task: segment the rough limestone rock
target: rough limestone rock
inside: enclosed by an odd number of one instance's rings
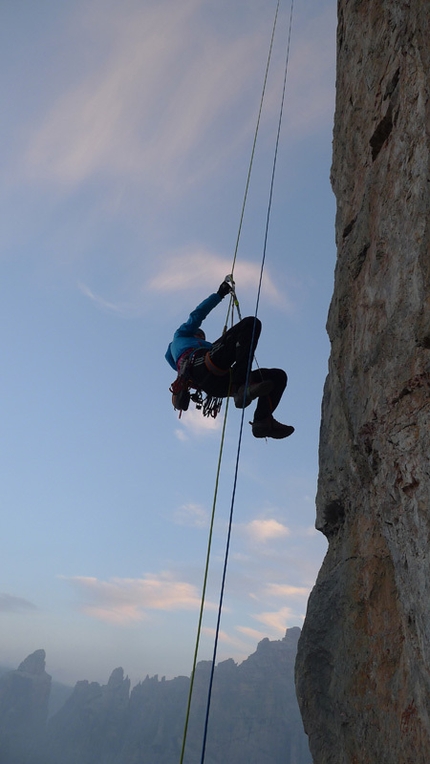
[[[334,294],[327,323],[332,349],[323,402],[316,526],[329,538],[329,549],[310,599],[296,664],[297,693],[315,764],[428,764],[430,757],[430,259],[429,247],[430,203],[429,143],[430,117],[430,3],[426,0],[339,0],[337,90],[332,181],[337,201],[336,231],[338,251]]]

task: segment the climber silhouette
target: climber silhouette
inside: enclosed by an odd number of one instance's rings
[[[273,418],[273,414],[279,403],[287,383],[287,375],[283,370],[276,368],[261,368],[250,372],[247,386],[246,381],[249,359],[253,357],[261,331],[261,323],[257,317],[245,317],[212,343],[206,340],[204,331],[200,328],[203,321],[231,290],[231,284],[227,281],[223,281],[216,293],[210,295],[192,311],[187,321],[176,330],[164,356],[172,368],[180,375],[185,363],[190,386],[203,391],[208,395],[222,398],[232,395],[236,408],[245,408],[254,400],[258,399],[252,424],[252,433],[257,438],[268,438],[282,439],[294,433],[294,427],[282,424]]]

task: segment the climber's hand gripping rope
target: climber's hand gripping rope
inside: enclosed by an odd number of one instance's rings
[[[225,277],[223,284],[228,285],[232,301],[236,309],[238,314],[239,320],[243,319],[242,318],[239,305],[239,301],[238,301],[235,289],[235,282],[231,273]]]

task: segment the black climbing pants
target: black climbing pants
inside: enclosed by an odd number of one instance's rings
[[[209,352],[204,349],[199,350],[194,354],[190,372],[195,385],[211,396],[224,397],[235,394],[240,386],[245,383],[250,357],[252,361],[261,331],[261,323],[258,318],[248,317],[243,319],[231,328],[221,337],[213,343],[212,348]],[[268,380],[272,381],[273,387],[270,394],[259,398],[254,416],[254,422],[263,419],[270,415],[277,407],[287,384],[287,374],[282,370],[276,368],[272,369],[262,368],[250,372],[249,384]]]

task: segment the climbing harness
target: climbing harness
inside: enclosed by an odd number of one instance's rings
[[[245,410],[242,409],[229,516],[216,628],[207,699],[200,764],[204,764],[206,749],[210,709],[223,603],[233,522],[233,513],[237,486]],[[216,476],[203,585],[193,664],[190,680],[190,685],[180,760],[180,764],[184,762],[185,750],[194,682],[202,625],[205,602],[216,507],[228,411],[229,397],[227,397],[220,446]],[[268,203],[263,250],[255,310],[255,319],[258,312],[265,263],[275,175],[285,98],[291,40],[294,0],[291,1],[282,95],[272,170]],[[231,280],[233,285],[229,309],[232,313],[235,306],[241,319],[233,278],[248,192],[265,92],[280,4],[278,0],[275,15],[259,111],[246,184],[245,191],[232,267]],[[253,358],[250,351],[245,384],[245,389],[248,385]],[[250,346],[253,347],[255,332],[255,322]]]
[[[219,377],[223,377],[229,373],[229,369],[222,369],[215,364],[212,360],[209,351],[204,355],[204,363],[208,371],[215,376]]]

